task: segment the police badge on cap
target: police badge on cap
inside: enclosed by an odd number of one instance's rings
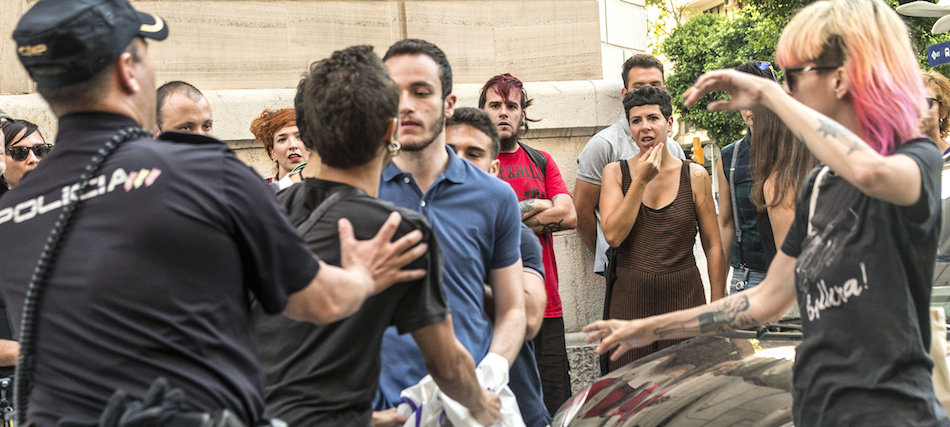
[[[46,87],[57,87],[85,81],[112,64],[136,37],[144,37],[156,40],[164,40],[168,34],[168,27],[163,19],[155,15],[136,11],[127,0],[40,0],[22,17],[13,33],[20,61],[38,85]]]

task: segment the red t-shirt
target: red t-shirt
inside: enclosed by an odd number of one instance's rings
[[[499,177],[512,186],[518,198],[519,202],[530,199],[550,199],[559,194],[569,194],[556,164],[549,154],[545,152],[541,152],[547,160],[546,171],[542,172],[538,166],[533,163],[525,151],[519,146],[515,153],[499,153],[500,166]],[[547,300],[544,318],[555,318],[563,316],[562,308],[558,288],[558,276],[553,244],[553,239],[551,234],[538,235],[542,248]]]

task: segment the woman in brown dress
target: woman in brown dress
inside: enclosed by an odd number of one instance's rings
[[[617,319],[632,319],[646,317],[700,305],[706,302],[700,273],[693,255],[695,236],[698,229],[707,260],[711,299],[716,300],[725,296],[726,265],[721,246],[709,176],[702,166],[673,157],[665,147],[667,132],[672,124],[670,95],[663,89],[646,86],[625,94],[624,105],[633,139],[640,151],[632,158],[607,165],[604,170],[600,204],[604,234],[608,243],[616,250],[616,281],[612,287],[607,317]],[[610,362],[610,370],[674,344],[682,340],[663,340],[629,352],[619,360]]]

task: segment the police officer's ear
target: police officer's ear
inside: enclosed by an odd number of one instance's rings
[[[121,54],[116,61],[116,72],[119,83],[123,90],[130,93],[137,93],[145,89],[144,83],[147,76],[143,74],[149,72],[144,65],[139,56],[144,54],[145,43],[139,39],[132,40],[132,46]]]

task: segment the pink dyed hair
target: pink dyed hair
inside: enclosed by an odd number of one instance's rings
[[[919,136],[919,120],[925,109],[924,103],[925,93],[920,76],[920,69],[908,36],[907,27],[894,11],[881,0],[828,0],[810,4],[797,13],[783,31],[776,48],[776,61],[781,68],[799,67],[808,62],[814,62],[818,65],[843,65],[850,82],[850,95],[861,130],[860,136],[881,155],[891,154],[903,141]],[[833,63],[829,59],[840,55],[836,54],[839,48],[844,57]]]

